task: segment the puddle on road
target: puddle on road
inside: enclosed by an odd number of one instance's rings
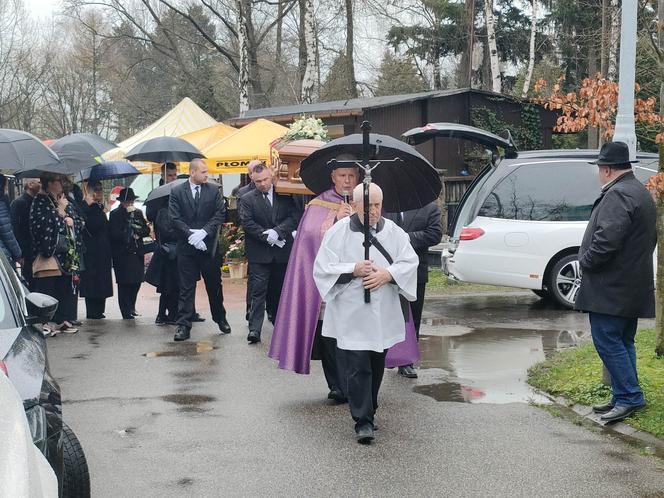
[[[215,348],[211,341],[201,341],[196,343],[188,342],[174,343],[173,346],[175,349],[168,351],[161,351],[144,353],[144,356],[149,358],[162,357],[177,357],[190,356],[213,351]]]
[[[175,394],[163,396],[160,398],[163,400],[178,405],[178,411],[185,412],[204,412],[209,410],[202,405],[215,401],[217,398],[206,395],[181,393],[179,394]]]
[[[544,360],[546,356],[555,351],[569,347],[589,338],[586,332],[547,330],[526,330],[495,328],[477,328],[464,335],[452,336],[421,335],[420,340],[421,358],[419,364],[419,380],[413,391],[443,401],[478,403],[495,403],[528,402],[549,403],[548,399],[536,393],[527,383],[527,369],[536,363]]]

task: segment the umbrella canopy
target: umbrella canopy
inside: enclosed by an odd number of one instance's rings
[[[57,140],[51,145],[51,149],[57,153],[62,163],[69,169],[77,168],[78,171],[91,167],[100,162],[100,157],[103,153],[116,147],[116,144],[103,138],[91,133],[76,133],[61,138]]]
[[[86,181],[91,182],[112,179],[119,179],[139,175],[140,171],[133,166],[129,162],[123,161],[106,161],[81,171],[76,181]]]
[[[266,119],[257,119],[234,133],[202,150],[206,157],[210,174],[225,173],[246,173],[248,163],[254,158],[269,163],[271,154],[270,144],[277,139],[282,137],[289,129]]]
[[[204,158],[205,156],[195,147],[185,140],[175,137],[164,136],[150,139],[137,145],[126,154],[126,159],[134,161],[149,161],[157,163],[189,161],[196,158]]]
[[[29,168],[49,168],[55,170],[61,166],[60,161],[56,153],[43,144],[40,140],[31,134],[26,132],[10,129],[0,129],[0,169],[13,171],[22,170]]]
[[[384,210],[390,212],[400,212],[419,208],[437,199],[443,186],[437,170],[420,154],[411,146],[390,136],[370,133],[369,137],[372,153],[370,159],[377,160],[383,159],[387,161],[380,164],[371,172],[372,182],[380,186],[384,193],[383,206]],[[330,175],[332,167],[327,163],[341,154],[354,154],[358,159],[362,157],[363,134],[354,134],[331,141],[304,159],[301,164],[300,176],[305,185],[316,194],[324,192],[332,186]],[[360,170],[360,179],[364,176]]]
[[[163,198],[170,196],[172,189],[183,183],[189,180],[186,178],[180,178],[167,184],[162,185],[157,187],[150,192],[144,202],[145,205]],[[209,180],[208,183],[218,188],[221,186],[217,183]]]

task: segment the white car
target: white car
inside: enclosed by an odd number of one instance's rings
[[[582,277],[578,262],[577,255],[593,204],[600,192],[597,166],[587,163],[597,158],[598,150],[549,150],[517,152],[511,141],[472,127],[446,123],[434,123],[418,132],[414,130],[406,134],[415,143],[422,143],[425,137],[439,136],[472,140],[480,143],[493,151],[493,162],[480,172],[461,200],[450,228],[451,247],[443,254],[443,270],[453,278],[467,282],[532,289],[540,297],[549,297],[568,308],[573,307]],[[638,179],[644,183],[657,172],[658,155],[650,153],[638,153],[633,169]],[[498,153],[499,148],[505,150],[505,157],[501,160]]]

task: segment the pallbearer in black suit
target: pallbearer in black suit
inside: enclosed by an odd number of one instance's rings
[[[226,318],[226,311],[223,305],[223,295],[221,279],[221,261],[218,249],[219,228],[226,218],[224,201],[218,189],[207,182],[208,178],[208,167],[202,159],[194,159],[189,166],[190,175],[189,180],[174,188],[170,196],[169,211],[172,225],[177,233],[177,256],[180,290],[179,295],[177,329],[174,340],[179,341],[187,340],[190,336],[191,325],[194,312],[194,301],[197,279],[202,275],[208,296],[212,318],[219,327],[221,334],[229,334],[231,330]]]
[[[397,213],[387,213],[384,217],[393,221],[408,234],[411,245],[419,257],[419,263],[417,271],[417,300],[410,303],[415,328],[418,340],[426,286],[428,279],[428,248],[441,242],[442,234],[442,228],[440,220],[440,210],[436,201],[435,201],[419,209]],[[417,378],[417,374],[412,365],[403,365],[398,368],[399,374],[408,378]]]
[[[269,281],[280,294],[293,241],[292,233],[297,227],[297,210],[291,197],[277,194],[274,190],[272,174],[268,168],[258,164],[253,171],[252,179],[257,189],[242,195],[239,210],[241,223],[245,232],[245,249],[250,268],[249,279],[249,286],[251,290],[251,305],[249,313],[249,333],[247,339],[251,344],[259,342],[266,309],[266,299]],[[280,299],[275,296],[276,304]]]

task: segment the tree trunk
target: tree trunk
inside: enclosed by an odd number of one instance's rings
[[[529,57],[528,66],[521,98],[527,98],[535,63],[535,47],[537,23],[537,0],[532,0],[532,8],[531,31],[530,38]]]
[[[237,0],[236,4],[238,11],[238,39],[240,58],[238,81],[239,89],[239,113],[241,117],[249,109],[250,104],[249,97],[249,88],[250,84],[249,77],[249,61],[248,38],[246,18],[246,13],[244,7],[244,0]]]
[[[314,13],[313,0],[304,0],[304,35],[306,47],[306,64],[305,71],[302,83],[301,99],[302,103],[312,103],[314,99],[314,93],[316,78],[316,43],[314,19]]]
[[[438,51],[434,49],[433,59],[432,64],[433,62],[433,82],[434,90],[441,90],[442,88],[441,70],[440,59],[440,55]]]
[[[275,57],[276,67],[279,68],[281,63],[282,55],[283,28],[283,0],[278,0],[278,21],[276,31],[276,44]]]
[[[590,78],[594,78],[597,72],[597,63],[596,50],[595,45],[591,42],[588,52],[588,75]],[[588,135],[587,140],[587,148],[592,149],[597,149],[599,146],[599,135],[602,131],[598,128],[589,126],[587,131]]]
[[[601,38],[600,61],[600,71],[603,77],[607,77],[608,71],[609,48],[610,40],[610,0],[602,0],[601,13]]]
[[[655,351],[658,356],[664,356],[664,193],[660,193],[657,203],[657,233],[658,245],[657,264],[656,287],[656,330],[657,334]],[[660,98],[660,115],[664,118],[664,78],[660,84],[659,100]],[[664,173],[664,144],[659,144],[659,174]],[[664,1],[660,0],[658,6],[658,18],[660,23],[664,21]],[[661,53],[664,52],[664,31],[660,30],[658,34],[658,45]],[[660,68],[660,74],[664,74],[664,63],[660,58],[659,62]]]
[[[464,23],[466,27],[466,33],[468,33],[468,38],[463,51],[457,75],[457,86],[460,88],[472,88],[472,70],[473,48],[475,9],[475,0],[465,0],[464,19]]]
[[[620,7],[619,0],[611,0],[610,14],[611,20],[610,42],[609,47],[608,71],[607,74],[609,80],[616,81],[618,77],[619,57],[619,42],[621,25],[620,20]]]
[[[495,93],[500,93],[502,89],[499,59],[497,49],[495,29],[495,22],[493,12],[493,0],[485,0],[485,7],[486,27],[489,53],[491,73],[491,88]]]
[[[352,98],[357,98],[358,96],[356,78],[354,68],[354,23],[353,0],[345,0],[346,12],[346,62],[347,66],[346,71],[348,96]]]

